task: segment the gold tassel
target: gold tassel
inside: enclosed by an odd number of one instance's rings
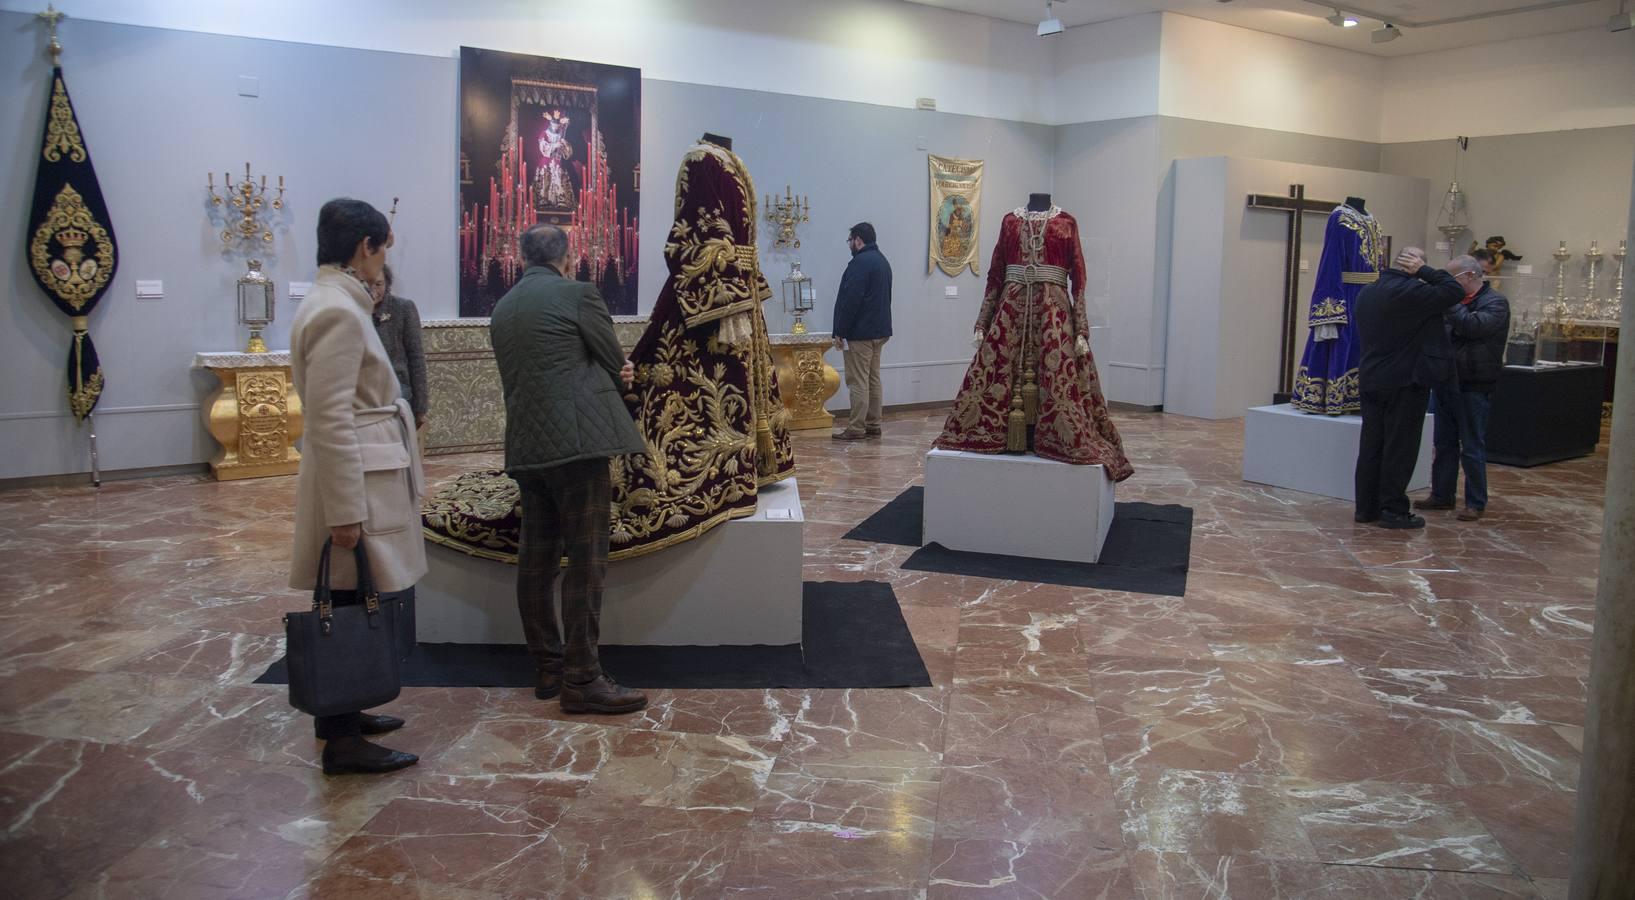
[[[1025,452],[1027,448],[1026,421],[1022,401],[1013,399],[1011,408],[1009,412],[1006,447],[1007,451],[1018,453]]]
[[[1039,391],[1038,386],[1030,376],[1026,381],[1022,389],[1024,420],[1027,424],[1036,424],[1038,411]]]
[[[768,422],[763,419],[758,421],[756,433],[758,454],[758,461],[757,468],[760,475],[769,475],[775,473],[777,464],[775,456],[775,446],[773,436]]]

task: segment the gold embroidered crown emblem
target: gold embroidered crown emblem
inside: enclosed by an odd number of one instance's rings
[[[89,235],[84,231],[72,228],[59,231],[55,236],[56,241],[66,248],[81,248],[89,239]]]

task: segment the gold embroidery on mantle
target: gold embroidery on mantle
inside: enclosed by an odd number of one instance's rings
[[[1345,324],[1347,320],[1347,309],[1345,300],[1328,296],[1310,310],[1308,325],[1312,327],[1329,324]]]

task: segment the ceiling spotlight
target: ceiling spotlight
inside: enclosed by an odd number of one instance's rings
[[[1387,21],[1379,28],[1371,32],[1370,38],[1373,43],[1384,43],[1392,41],[1401,36],[1401,32],[1397,27]]]
[[[1350,14],[1342,12],[1339,8],[1335,8],[1333,15],[1326,17],[1328,22],[1337,27],[1351,28],[1359,24],[1358,20]]]
[[[1037,33],[1040,37],[1059,34],[1065,30],[1060,20],[1053,15],[1053,0],[1047,0],[1046,7],[1046,18],[1039,23]]]

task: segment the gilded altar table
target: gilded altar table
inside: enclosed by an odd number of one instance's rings
[[[208,352],[196,354],[193,367],[209,369],[219,381],[203,409],[206,428],[220,446],[209,463],[217,480],[226,480],[296,474],[301,456],[294,444],[302,432],[302,404],[293,384],[288,350],[262,353],[230,352]]]
[[[791,417],[788,427],[792,430],[826,429],[832,427],[833,417],[825,408],[827,401],[838,392],[840,381],[839,373],[825,360],[825,352],[832,346],[833,338],[831,333],[810,332],[799,334],[768,334],[774,360],[776,375],[783,405],[790,413]]]

